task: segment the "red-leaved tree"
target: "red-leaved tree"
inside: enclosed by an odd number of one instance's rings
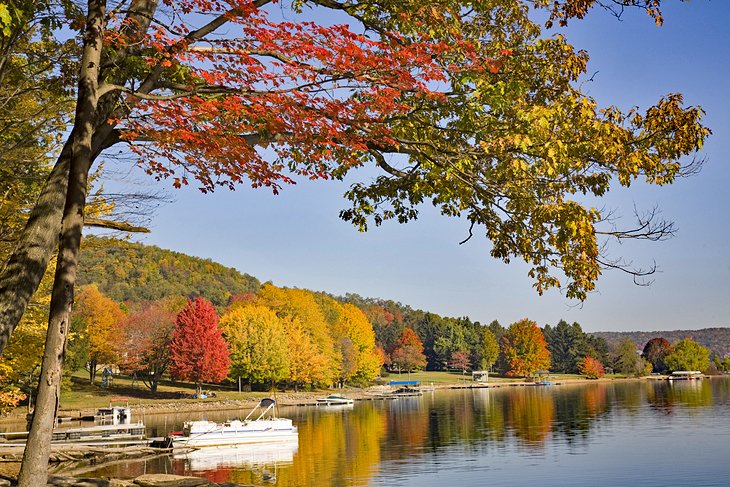
[[[579,372],[583,375],[590,379],[597,379],[605,376],[605,370],[601,362],[596,359],[592,357],[587,356],[579,362],[578,367]]]
[[[426,363],[426,358],[423,352],[423,346],[421,341],[415,331],[410,328],[405,328],[397,342],[391,354],[392,365],[401,370],[409,371],[425,367]]]
[[[465,373],[468,368],[471,367],[471,361],[468,352],[464,351],[457,351],[452,354],[451,361],[451,366],[462,370],[462,374]]]
[[[121,363],[122,369],[126,372],[133,374],[140,378],[151,391],[155,393],[162,375],[167,369],[170,363],[170,345],[173,332],[176,326],[176,317],[174,313],[166,309],[158,303],[153,303],[142,310],[127,316],[120,327],[123,331],[124,341],[123,346],[124,352]]]
[[[170,345],[170,357],[171,361],[170,372],[173,378],[195,382],[197,392],[200,393],[202,382],[221,382],[228,374],[230,361],[228,348],[218,324],[218,315],[213,305],[203,298],[198,297],[189,301],[186,307],[178,314],[175,327]]]

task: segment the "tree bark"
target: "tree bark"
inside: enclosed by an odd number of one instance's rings
[[[83,222],[83,215],[87,190],[88,174],[92,161],[92,144],[98,99],[97,92],[106,6],[106,0],[89,0],[86,27],[84,37],[84,48],[80,71],[71,158],[69,170],[68,185],[64,209],[59,252],[51,301],[49,323],[34,416],[28,438],[18,479],[18,487],[34,487],[47,484],[47,471],[52,432],[59,403],[61,378],[71,311]]]
[[[69,166],[72,149],[69,138],[47,180],[41,194],[32,212],[24,230],[0,276],[0,354],[3,351],[12,333],[22,317],[31,298],[41,281],[58,241],[66,195]]]
[[[97,363],[96,359],[92,358],[89,361],[89,376],[90,384],[92,385],[94,384],[97,368]]]
[[[72,155],[72,144],[76,133],[72,131],[45,184],[20,238],[0,274],[0,355],[4,349],[15,328],[20,321],[45,272],[53,252],[58,243],[67,191],[69,165]],[[119,94],[110,94],[105,97],[106,102],[98,118],[98,124],[93,140],[92,160],[96,158],[103,150],[120,141],[112,123],[107,122],[109,117],[116,109]],[[158,0],[132,0],[123,33],[130,36],[133,41],[141,39],[148,29],[158,5]],[[156,77],[148,81],[143,92],[152,91]],[[121,62],[124,53],[115,53],[115,61]],[[125,79],[116,79],[115,84],[125,84]],[[120,118],[126,113],[119,113],[116,118]],[[130,110],[133,102],[124,108]]]

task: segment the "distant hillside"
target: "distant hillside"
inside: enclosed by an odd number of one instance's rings
[[[96,283],[105,294],[118,301],[136,301],[155,300],[168,296],[184,296],[199,295],[211,300],[217,307],[226,305],[231,295],[256,293],[261,285],[257,278],[211,261],[156,247],[107,238],[88,237],[84,240],[79,275],[79,284]],[[388,300],[367,298],[349,294],[337,299],[354,304],[363,310],[373,324],[379,342],[387,345],[396,340],[405,326],[413,328],[423,340],[430,363],[438,360],[432,347],[436,336],[468,336],[470,340],[480,324],[467,318],[445,318],[423,310],[415,310],[406,305]],[[605,339],[611,346],[625,338],[630,338],[640,349],[653,337],[663,337],[672,343],[690,337],[721,356],[730,354],[730,328],[644,332],[597,332],[591,334]],[[452,331],[456,328],[462,329],[458,334]]]
[[[651,331],[653,332],[596,332],[591,334],[605,339],[610,346],[616,344],[626,337],[635,342],[638,348],[642,348],[650,339],[661,336],[673,344],[685,338],[691,338],[702,345],[708,348],[713,352],[723,356],[730,353],[730,328],[717,327],[697,330]]]
[[[107,238],[86,237],[80,256],[79,284],[96,283],[101,291],[116,301],[135,301],[156,300],[164,297],[177,295],[186,296],[197,295],[205,297],[217,306],[226,305],[231,294],[256,293],[260,286],[259,279],[211,261],[156,247]]]

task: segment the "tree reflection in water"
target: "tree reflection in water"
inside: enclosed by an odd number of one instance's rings
[[[88,476],[134,477],[143,473],[159,472],[201,476],[218,483],[229,482],[286,486],[365,486],[391,479],[405,479],[437,472],[450,462],[500,457],[501,462],[517,461],[522,454],[532,452],[542,457],[568,452],[585,453],[592,444],[593,437],[625,420],[644,428],[651,428],[654,423],[667,427],[666,415],[682,413],[683,417],[706,413],[711,408],[730,404],[730,380],[713,379],[696,382],[670,383],[663,381],[589,383],[550,387],[511,387],[496,389],[469,389],[437,392],[421,397],[382,401],[363,401],[348,409],[302,408],[283,409],[280,414],[292,418],[299,427],[299,443],[293,451],[263,459],[264,447],[247,458],[244,452],[226,454],[226,461],[203,463],[186,458],[164,458],[144,463],[135,462],[84,472]],[[150,428],[160,428],[153,418],[147,417]],[[267,472],[276,476],[263,477]]]

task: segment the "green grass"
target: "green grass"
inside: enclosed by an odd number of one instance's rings
[[[131,378],[124,376],[114,376],[112,383],[108,388],[101,388],[101,376],[98,374],[94,385],[89,383],[88,372],[80,371],[72,374],[70,387],[63,390],[61,396],[61,409],[68,410],[95,410],[102,407],[107,407],[111,403],[118,405],[128,403],[132,405],[142,405],[166,402],[187,403],[199,403],[203,401],[218,401],[222,399],[251,400],[258,400],[270,394],[266,392],[239,392],[228,387],[217,385],[204,385],[202,390],[215,392],[216,397],[203,400],[190,398],[195,392],[195,384],[166,380],[160,382],[156,395],[152,395],[150,391],[140,380],[134,384]]]

